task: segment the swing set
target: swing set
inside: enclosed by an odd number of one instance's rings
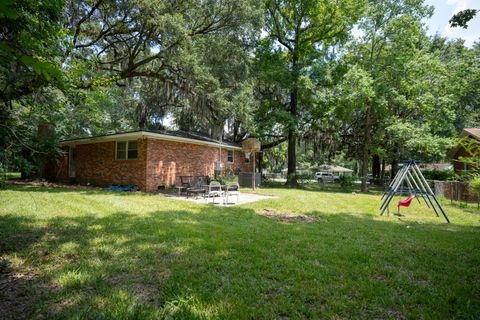
[[[404,162],[403,166],[391,182],[387,189],[382,196],[382,203],[380,207],[381,215],[387,210],[390,203],[396,194],[403,194],[408,193],[409,197],[404,200],[400,200],[397,205],[398,215],[400,212],[400,206],[408,207],[415,198],[421,204],[420,198],[422,198],[428,208],[432,208],[434,211],[437,217],[439,217],[439,212],[441,213],[448,223],[450,223],[450,221],[444,210],[417,165],[420,162],[413,160],[409,160]]]

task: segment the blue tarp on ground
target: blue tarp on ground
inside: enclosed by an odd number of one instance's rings
[[[116,191],[137,191],[140,189],[135,185],[117,186],[114,185],[112,186],[107,187],[103,190]]]

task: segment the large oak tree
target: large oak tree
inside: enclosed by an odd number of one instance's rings
[[[288,141],[288,173],[287,184],[293,186],[297,184],[296,177],[296,144],[303,115],[309,111],[308,98],[308,90],[302,90],[306,87],[305,82],[309,82],[310,67],[315,60],[324,58],[325,48],[347,35],[352,25],[363,12],[364,1],[343,0],[337,1],[325,0],[321,1],[313,0],[268,0],[265,5],[266,9],[266,30],[270,41],[264,41],[263,45],[267,46],[272,53],[281,58],[270,60],[278,64],[272,67],[286,71],[286,76],[282,86],[288,91],[284,107],[288,114],[284,124]]]

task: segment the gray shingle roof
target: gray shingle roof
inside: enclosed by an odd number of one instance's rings
[[[126,134],[147,132],[148,133],[159,134],[167,136],[189,139],[206,142],[220,144],[228,146],[237,147],[241,147],[241,143],[233,143],[226,141],[220,141],[207,136],[200,133],[183,131],[181,130],[135,130],[137,131],[132,131],[118,132],[110,134],[101,135],[93,136],[78,138],[67,139],[60,141],[61,143],[72,142],[76,141],[80,142],[83,140],[89,140],[99,138],[113,137],[116,135]]]

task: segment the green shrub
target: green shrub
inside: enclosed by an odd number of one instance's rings
[[[476,176],[469,182],[469,186],[470,190],[479,198],[480,201],[480,176]]]
[[[426,180],[434,180],[445,181],[454,179],[455,175],[454,172],[447,170],[423,170],[422,173]]]
[[[215,180],[219,181],[222,184],[226,185],[230,185],[238,183],[238,177],[232,169],[226,169],[220,174],[215,175]]]
[[[353,186],[353,185],[355,181],[355,177],[354,177],[350,175],[342,175],[339,177],[340,181],[340,185],[342,189],[346,189]]]
[[[0,274],[4,273],[8,273],[10,271],[10,267],[11,263],[6,259],[0,259]]]
[[[313,176],[310,172],[304,172],[300,173],[297,173],[296,176],[297,182],[299,182],[302,186],[307,183],[311,181],[309,180],[312,180]]]

